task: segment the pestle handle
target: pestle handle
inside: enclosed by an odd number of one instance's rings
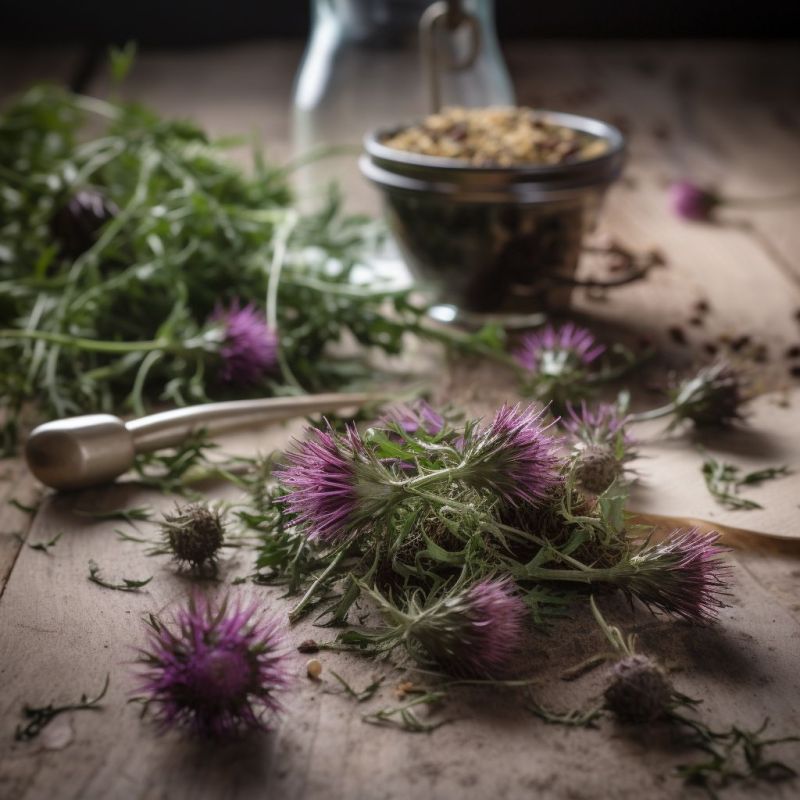
[[[147,416],[127,423],[110,414],[92,414],[44,423],[33,430],[26,443],[26,459],[31,472],[45,485],[62,490],[82,489],[110,482],[131,468],[136,454],[177,445],[193,431],[204,427],[213,433],[249,424],[273,422],[313,413],[338,410],[382,399],[376,395],[355,393],[351,394],[325,394],[294,397],[221,402],[176,409]]]

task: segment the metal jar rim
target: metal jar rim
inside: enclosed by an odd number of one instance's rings
[[[407,192],[421,192],[450,196],[454,201],[477,202],[542,202],[575,196],[585,189],[605,187],[618,177],[624,165],[626,146],[623,134],[614,126],[593,118],[560,112],[538,111],[538,115],[546,122],[571,128],[602,138],[608,143],[608,150],[595,158],[561,164],[504,167],[471,165],[461,160],[417,154],[389,147],[381,142],[386,138],[410,126],[406,125],[378,128],[364,137],[364,153],[360,161],[361,170],[368,179],[382,188]]]

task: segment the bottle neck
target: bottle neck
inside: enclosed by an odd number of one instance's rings
[[[410,34],[416,35],[422,14],[435,0],[312,0],[312,9],[314,24],[335,24],[343,38],[365,44],[384,46],[406,39]],[[463,0],[463,8],[478,17],[485,30],[494,30],[494,0]]]

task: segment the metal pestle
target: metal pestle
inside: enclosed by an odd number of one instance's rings
[[[201,428],[213,433],[249,425],[279,421],[317,412],[330,412],[349,407],[356,407],[381,398],[367,393],[336,394],[330,393],[286,398],[273,398],[213,403],[165,411],[126,422],[111,414],[91,414],[44,423],[33,430],[28,438],[25,450],[28,466],[36,478],[49,487],[61,490],[83,489],[110,482],[131,468],[136,454],[149,452],[177,445],[191,433]]]

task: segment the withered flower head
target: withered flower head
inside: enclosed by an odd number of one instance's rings
[[[676,420],[690,419],[699,427],[727,427],[743,418],[741,409],[746,399],[744,391],[744,380],[742,375],[725,361],[718,361],[699,370],[695,376],[679,384],[670,394]]]
[[[207,564],[212,564],[216,561],[218,553],[223,544],[225,531],[219,512],[211,509],[206,504],[198,503],[182,506],[176,506],[174,513],[164,515],[160,526],[166,548],[176,560],[197,568]]]
[[[644,655],[634,654],[622,659],[613,666],[610,681],[604,692],[605,705],[620,722],[638,724],[654,722],[664,718],[669,713],[674,697],[674,688],[661,668],[652,660]]]

